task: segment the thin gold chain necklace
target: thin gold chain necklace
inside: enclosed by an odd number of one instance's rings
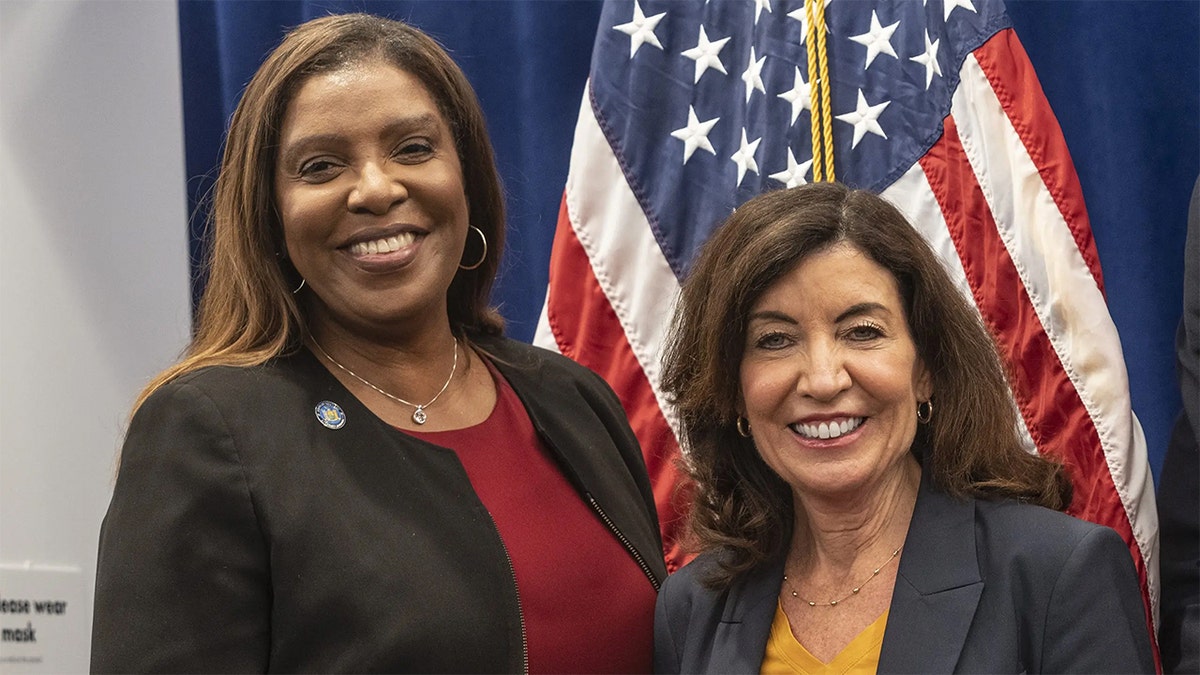
[[[803,598],[796,591],[791,588],[786,573],[783,577],[783,581],[792,597],[797,598],[811,607],[824,606],[836,607],[840,603],[851,597],[858,594],[862,588],[879,574],[882,568],[886,566],[890,561],[896,558],[902,547],[894,550],[888,559],[878,567],[874,569],[870,577],[856,587],[851,590],[851,592],[840,598],[821,603]]]
[[[453,365],[449,375],[439,391],[433,398],[423,405],[413,403],[386,391],[357,374],[337,361],[310,335],[309,336],[317,350],[332,364],[360,382],[390,399],[415,408],[412,417],[413,422],[419,425],[424,425],[428,418],[425,410],[435,402],[447,389],[455,374],[458,360],[458,340],[454,337]]]

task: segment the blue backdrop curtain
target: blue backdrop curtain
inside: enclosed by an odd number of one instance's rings
[[[1108,302],[1125,350],[1134,408],[1145,430],[1155,477],[1180,403],[1174,368],[1173,338],[1181,310],[1183,250],[1188,199],[1200,169],[1200,2],[1117,2],[1020,0],[1007,3],[1015,30],[1027,50],[1061,126],[1079,174],[1103,268]],[[181,0],[179,7],[189,204],[193,262],[201,260],[206,196],[216,172],[225,125],[253,71],[289,27],[328,13],[364,11],[404,20],[435,36],[452,54],[476,88],[488,120],[508,198],[509,245],[493,298],[507,319],[509,335],[528,342],[532,337],[547,286],[547,265],[580,102],[601,6],[597,0],[434,0],[395,2]],[[194,265],[195,292],[203,281],[199,267]]]

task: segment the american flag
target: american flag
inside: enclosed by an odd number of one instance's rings
[[[1076,487],[1070,514],[1113,527],[1126,540],[1143,583],[1149,617],[1157,614],[1157,523],[1145,439],[1132,410],[1120,341],[1105,304],[1101,272],[1078,179],[1054,115],[1000,2],[985,0],[823,0],[827,51],[837,180],[884,194],[922,231],[994,335],[1013,375],[1013,398],[1022,415],[1027,448],[1067,462]],[[687,498],[679,493],[677,425],[659,387],[659,354],[675,297],[698,248],[735,206],[762,192],[813,180],[807,15],[802,0],[609,0],[602,11],[553,249],[549,291],[535,342],[560,351],[602,374],[620,396],[643,447],[658,503],[669,566],[685,562],[677,543]]]

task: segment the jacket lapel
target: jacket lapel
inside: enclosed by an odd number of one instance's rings
[[[714,633],[710,661],[704,666],[708,673],[757,673],[760,669],[782,581],[785,556],[780,556],[775,560],[755,571],[743,582],[731,588],[720,623]]]
[[[542,351],[501,338],[479,336],[475,342],[491,355],[493,364],[508,382],[524,406],[531,422],[567,479],[585,499],[591,498],[616,530],[619,538],[627,539],[660,584],[667,574],[652,493],[637,440],[625,422],[625,415],[614,395],[608,400],[595,385],[563,376],[561,365],[556,372]],[[641,493],[645,502],[630,497]],[[631,456],[622,456],[622,449],[626,450]]]
[[[956,500],[933,488],[926,475],[922,483],[899,568],[879,662],[878,673],[951,673],[955,669],[983,589],[975,543],[974,499]]]

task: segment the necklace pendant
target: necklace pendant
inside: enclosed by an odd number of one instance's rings
[[[427,420],[427,416],[422,406],[417,406],[415,410],[412,415],[412,419],[416,424],[420,425],[424,425]]]

